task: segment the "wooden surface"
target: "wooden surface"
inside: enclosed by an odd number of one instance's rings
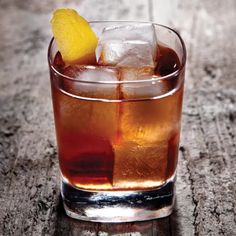
[[[105,236],[110,235],[131,236],[168,235],[188,236],[195,235],[236,235],[236,205],[236,66],[236,0],[119,0],[83,0],[78,1],[60,0],[27,0],[23,1],[13,0],[0,0],[0,7],[0,235],[60,235]],[[174,212],[171,217],[153,221],[125,224],[101,224],[76,221],[65,216],[59,195],[59,177],[57,155],[55,140],[46,53],[50,37],[49,21],[52,10],[60,6],[75,7],[89,20],[115,19],[130,20],[150,20],[168,25],[178,30],[186,42],[188,53],[181,145],[180,147],[177,186],[177,199]]]

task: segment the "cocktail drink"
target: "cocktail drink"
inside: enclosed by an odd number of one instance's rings
[[[92,22],[89,27],[95,32],[98,38],[95,50],[76,60],[65,60],[58,46],[58,38],[52,40],[49,47],[49,62],[55,123],[60,167],[62,178],[61,190],[64,206],[68,215],[78,219],[105,222],[122,222],[152,219],[166,216],[171,213],[174,202],[174,185],[180,133],[180,121],[181,115],[186,54],[183,42],[177,33],[166,27],[156,24],[136,22]]]

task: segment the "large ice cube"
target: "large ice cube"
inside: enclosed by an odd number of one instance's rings
[[[85,134],[97,137],[101,137],[105,140],[112,139],[116,132],[117,128],[117,103],[96,101],[99,99],[116,99],[118,91],[117,87],[113,82],[117,82],[117,74],[115,70],[101,67],[97,68],[89,66],[81,66],[71,65],[64,70],[64,74],[71,78],[64,79],[58,78],[58,85],[61,91],[58,95],[55,100],[57,104],[58,112],[58,121],[60,118],[60,124],[65,130],[81,134]],[[110,84],[102,83],[102,81],[107,82],[111,82]]]
[[[150,145],[142,145],[142,146],[137,143],[131,141],[122,143],[122,145],[115,147],[115,159],[113,181],[113,187],[128,189],[129,188],[134,188],[138,189],[144,187],[149,188],[156,187],[161,185],[165,182],[166,178],[167,164],[168,146],[168,142],[157,143]]]
[[[157,45],[157,42],[154,25],[150,23],[140,23],[140,24],[120,25],[110,27],[106,27],[103,31],[100,41],[113,40],[123,40],[121,41],[130,40],[138,40],[148,42],[151,46],[153,50],[153,54],[156,49]]]
[[[89,97],[94,98],[99,98],[116,99],[117,95],[117,85],[112,82],[118,81],[118,73],[116,69],[100,67],[88,66],[82,67],[74,65],[66,68],[63,73],[75,79],[73,79],[64,81],[64,88],[68,92],[77,95]]]
[[[99,40],[98,46],[96,50],[96,56],[98,63],[105,65],[114,65],[122,67],[154,67],[156,59],[157,51],[157,42],[156,37],[155,30],[153,25],[149,23],[141,23],[143,24],[122,25],[111,27],[105,28]]]
[[[163,96],[170,92],[172,89],[171,85],[170,85],[168,80],[164,79],[158,79],[158,77],[157,76],[153,76],[141,75],[137,72],[132,70],[128,70],[124,72],[122,72],[123,76],[123,80],[128,80],[126,81],[135,80],[142,80],[144,81],[142,82],[138,82],[126,83],[122,85],[123,98],[127,99],[142,99]]]
[[[108,65],[113,65],[121,67],[154,67],[155,63],[152,52],[152,48],[149,42],[137,40],[129,40],[125,41],[119,40],[109,40],[102,42],[98,47],[96,53],[97,51],[97,59],[99,64]]]

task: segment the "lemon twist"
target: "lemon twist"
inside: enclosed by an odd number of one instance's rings
[[[98,43],[98,39],[97,37],[86,20],[78,14],[75,10],[71,9],[58,9],[53,13],[53,17],[51,21],[51,25],[53,34],[59,50],[61,54],[64,61],[70,63],[72,63],[95,54],[95,50]]]

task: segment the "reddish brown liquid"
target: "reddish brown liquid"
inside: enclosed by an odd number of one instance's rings
[[[182,101],[183,86],[181,85],[177,91],[170,95],[152,100],[142,99],[138,101],[116,102],[106,102],[85,100],[71,97],[60,91],[64,89],[69,91],[65,80],[56,78],[51,72],[52,84],[52,90],[54,109],[59,155],[60,165],[63,177],[70,183],[75,186],[81,188],[101,190],[130,189],[145,189],[155,188],[161,185],[174,174],[178,155],[180,120]],[[155,74],[164,76],[173,72],[179,69],[180,63],[177,54],[171,49],[166,47],[160,46],[158,64],[155,70]],[[57,53],[54,62],[54,67],[62,73],[73,76],[73,70],[65,66],[59,53]],[[133,98],[125,94],[121,87],[118,86],[114,95],[118,99]],[[174,82],[170,81],[169,84],[178,82],[178,77]],[[97,93],[99,97],[102,90],[99,89]],[[93,97],[94,94],[86,94],[84,95]],[[76,94],[83,96],[83,93]]]

